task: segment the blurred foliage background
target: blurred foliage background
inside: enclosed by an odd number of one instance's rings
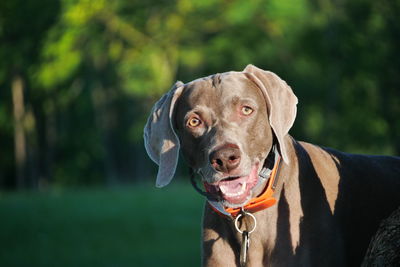
[[[156,167],[148,158],[143,148],[142,131],[146,119],[153,104],[177,79],[185,82],[214,73],[242,69],[249,63],[276,73],[290,84],[299,99],[298,116],[291,133],[295,138],[350,152],[399,155],[400,151],[400,63],[398,52],[400,45],[400,0],[247,0],[201,0],[148,1],[126,0],[110,1],[100,0],[7,0],[0,3],[0,191],[30,190],[44,192],[56,188],[73,188],[83,186],[105,186],[109,188],[149,181],[154,182]],[[27,198],[6,194],[10,209]],[[184,177],[186,168],[181,167],[179,174]]]
[[[143,125],[152,105],[177,79],[186,82],[210,74],[232,70],[241,70],[249,63],[275,72],[290,84],[300,100],[298,116],[295,126],[291,132],[294,137],[351,152],[361,152],[381,154],[400,154],[400,106],[399,79],[400,61],[396,55],[400,46],[399,1],[387,0],[374,1],[358,0],[347,1],[311,0],[192,1],[188,0],[166,1],[47,0],[37,1],[12,0],[0,2],[0,184],[1,188],[44,188],[50,185],[122,184],[147,179],[155,174],[155,167],[148,159],[143,149],[142,134]]]

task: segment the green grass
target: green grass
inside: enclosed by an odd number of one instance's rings
[[[0,266],[200,266],[200,235],[203,200],[190,186],[174,183],[163,189],[143,185],[109,190],[105,189],[73,189],[43,193],[36,192],[0,193]]]

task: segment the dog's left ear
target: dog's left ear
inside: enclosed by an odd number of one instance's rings
[[[179,140],[172,126],[171,118],[175,103],[182,92],[184,85],[182,82],[178,81],[154,106],[149,117],[144,129],[144,142],[146,150],[150,158],[159,166],[156,183],[156,187],[163,187],[169,184],[174,176],[177,167],[180,145]]]
[[[289,159],[284,140],[284,138],[288,133],[294,122],[296,116],[298,99],[294,94],[291,88],[285,82],[272,72],[263,70],[253,65],[248,65],[242,72],[259,87],[262,91],[266,100],[269,114],[269,120],[271,127],[274,132],[277,139],[282,157],[285,162],[289,164]]]

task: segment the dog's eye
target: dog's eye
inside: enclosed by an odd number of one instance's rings
[[[253,113],[253,109],[251,107],[247,106],[243,106],[241,109],[241,113],[246,116],[247,116]]]
[[[193,128],[196,127],[197,127],[202,123],[200,119],[196,117],[193,117],[189,119],[187,123],[188,126]]]

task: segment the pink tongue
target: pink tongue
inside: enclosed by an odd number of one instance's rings
[[[219,183],[219,187],[224,189],[223,190],[223,191],[231,193],[234,193],[240,191],[243,184],[245,184],[248,177],[246,176],[247,177],[242,177],[232,180],[228,180],[222,181]]]
[[[249,194],[252,187],[256,184],[258,179],[257,172],[258,165],[254,165],[252,169],[250,175],[241,177],[235,179],[227,180],[221,180],[217,186],[219,190],[225,200],[233,204],[241,204],[245,202]]]

